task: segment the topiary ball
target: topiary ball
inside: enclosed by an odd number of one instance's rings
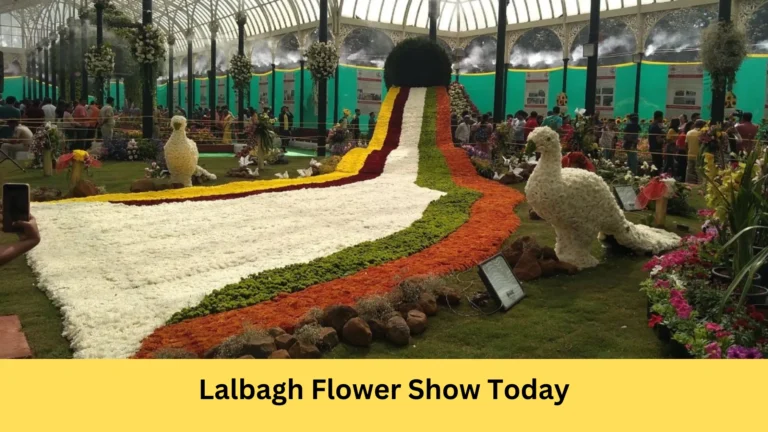
[[[430,87],[441,86],[446,87],[450,85],[452,68],[451,61],[444,49],[439,45],[425,38],[411,38],[401,42],[394,48],[386,59],[384,77],[387,88],[394,86],[401,87]]]

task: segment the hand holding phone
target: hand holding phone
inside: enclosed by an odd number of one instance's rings
[[[2,222],[4,232],[11,233],[25,233],[30,229],[29,224],[21,224],[16,222],[29,222],[31,218],[30,213],[30,189],[28,184],[19,184],[9,183],[3,185]]]

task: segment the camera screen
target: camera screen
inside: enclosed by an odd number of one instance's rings
[[[5,227],[8,227],[17,221],[25,221],[29,220],[29,186],[21,184],[7,184],[3,186],[3,220]]]

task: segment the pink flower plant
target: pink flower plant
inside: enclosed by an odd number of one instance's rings
[[[710,332],[718,332],[722,330],[722,328],[719,324],[711,322],[709,322],[705,324],[705,329]]]
[[[682,290],[670,290],[670,303],[675,309],[678,317],[682,319],[689,319],[693,309],[684,297]]]
[[[705,347],[705,351],[707,355],[707,358],[712,359],[721,359],[722,357],[722,351],[719,344],[716,342],[712,342]]]

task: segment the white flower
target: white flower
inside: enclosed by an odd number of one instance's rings
[[[659,171],[658,170],[658,169],[655,165],[651,165],[651,169],[650,167],[651,172]]]
[[[624,179],[628,181],[632,181],[633,177],[632,173],[628,171],[624,178]]]
[[[650,276],[652,277],[656,276],[663,268],[661,267],[663,266],[657,265],[655,266],[654,266],[650,273]]]

